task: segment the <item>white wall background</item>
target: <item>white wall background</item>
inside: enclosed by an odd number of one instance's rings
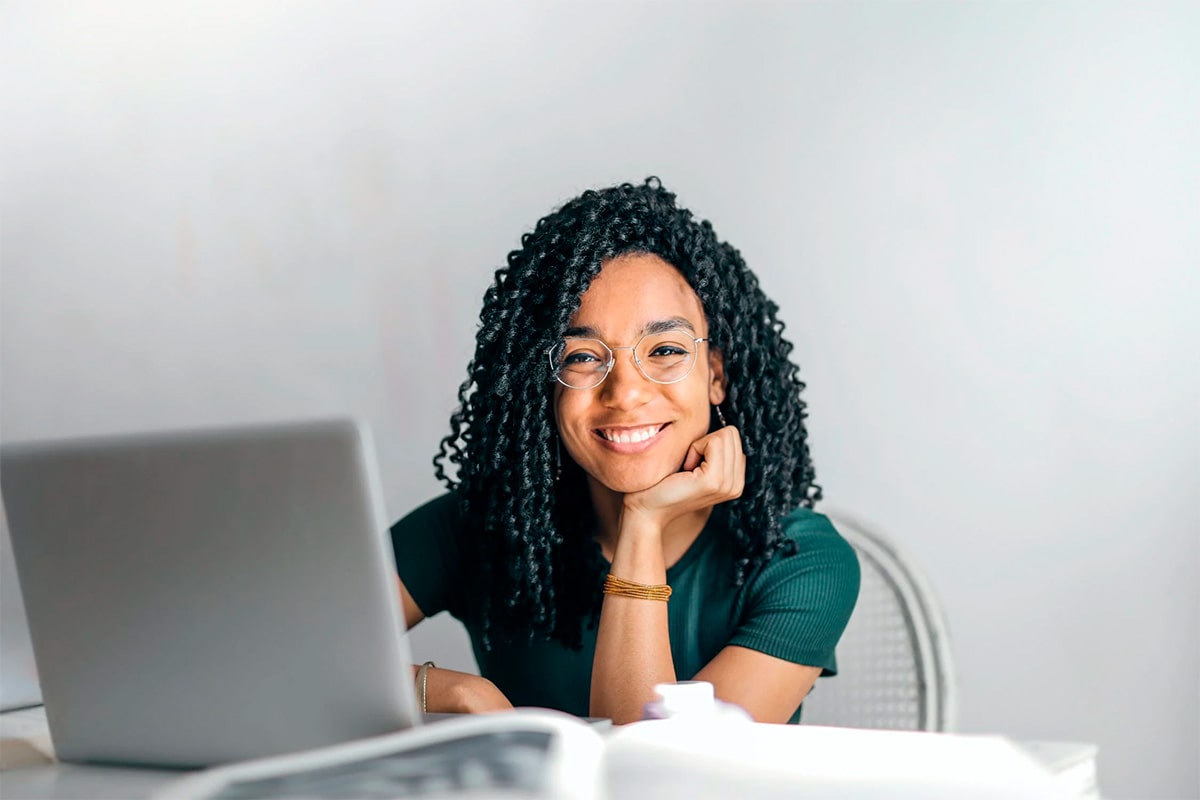
[[[814,455],[830,505],[855,512],[903,542],[927,569],[950,615],[961,675],[963,730],[1099,742],[1102,788],[1111,798],[1200,796],[1200,313],[1200,6],[1193,3],[739,3],[555,4],[142,2],[119,4],[6,4],[0,11],[2,70],[0,429],[4,440],[354,412],[375,427],[390,513],[397,516],[438,491],[429,463],[471,351],[479,303],[492,271],[541,214],[585,187],[656,174],[741,250],[782,309],[808,382]],[[435,620],[413,634],[419,654],[470,666],[461,631]]]

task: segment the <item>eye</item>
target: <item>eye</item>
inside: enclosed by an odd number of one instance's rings
[[[590,370],[599,370],[608,362],[609,354],[605,346],[599,341],[588,339],[568,339],[561,344],[556,352],[556,362],[559,369],[579,371],[583,369]]]
[[[649,354],[650,357],[675,357],[687,355],[690,351],[680,345],[670,344],[661,344],[654,347]]]
[[[602,363],[598,357],[592,353],[584,351],[581,351],[568,354],[563,358],[562,362],[564,366],[570,366],[591,363]]]

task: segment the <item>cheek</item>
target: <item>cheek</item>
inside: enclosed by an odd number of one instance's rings
[[[585,399],[559,391],[554,398],[555,425],[560,437],[567,445],[578,439],[581,424],[580,420],[587,405]]]
[[[573,420],[577,419],[582,407],[580,400],[579,393],[557,385],[552,400],[552,407],[554,415],[554,423],[557,429],[562,432],[570,428]]]
[[[699,383],[685,392],[681,392],[675,399],[677,407],[687,410],[684,415],[686,423],[697,438],[707,433],[711,412],[711,406],[708,384]]]

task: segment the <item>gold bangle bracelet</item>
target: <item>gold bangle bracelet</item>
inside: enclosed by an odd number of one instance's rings
[[[671,597],[672,589],[668,584],[650,585],[628,581],[614,576],[610,573],[605,578],[603,590],[605,594],[639,599],[654,600],[666,602]]]

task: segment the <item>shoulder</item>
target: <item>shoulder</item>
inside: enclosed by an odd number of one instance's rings
[[[462,518],[462,510],[459,496],[453,492],[447,492],[428,501],[407,514],[392,525],[391,530],[394,535],[433,527],[458,527]]]
[[[819,595],[832,605],[853,607],[857,598],[861,576],[858,558],[854,549],[838,532],[828,517],[809,508],[798,508],[780,520],[784,536],[794,544],[794,553],[777,552],[752,579],[752,589],[756,594],[784,592]]]
[[[842,537],[829,517],[810,508],[801,507],[791,512],[780,520],[784,535],[796,545],[798,555],[807,552],[857,563],[857,558],[851,545]]]
[[[749,578],[745,587],[745,601],[738,629],[730,643],[756,650],[795,663],[821,667],[823,675],[831,675],[837,672],[835,649],[857,602],[860,582],[859,562],[854,548],[839,534],[829,518],[808,508],[800,508],[780,519],[784,535],[795,547],[777,552]]]
[[[457,615],[461,610],[458,606],[458,594],[454,590],[454,576],[458,573],[459,555],[458,539],[463,517],[458,496],[451,492],[436,497],[415,509],[391,526],[390,533],[397,574],[424,615],[431,616],[447,608]]]
[[[447,492],[424,503],[394,523],[389,530],[397,557],[404,556],[410,558],[419,555],[423,561],[426,555],[436,551],[441,559],[453,559],[459,537],[463,528],[464,515],[459,496],[453,492]]]

